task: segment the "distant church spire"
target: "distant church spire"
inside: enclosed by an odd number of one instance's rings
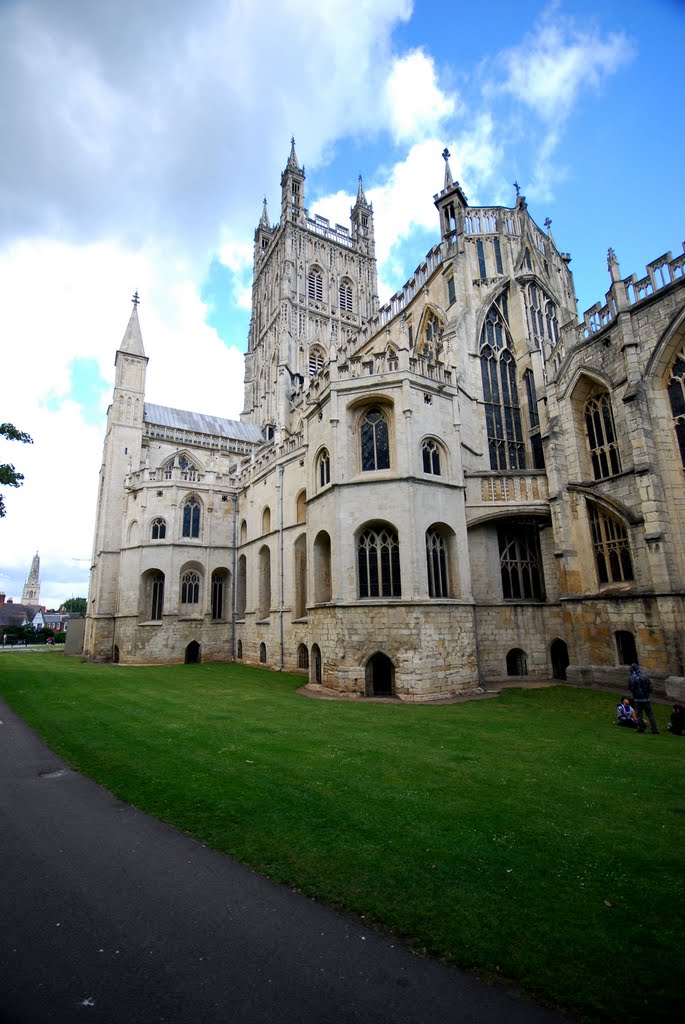
[[[358,186],[357,199],[356,201],[358,205],[368,205],[367,202],[363,187],[362,176],[363,175],[359,174],[358,179]]]
[[[40,596],[40,579],[39,577],[40,563],[39,555],[37,551],[33,559],[29,575],[24,585],[22,596],[22,604],[27,605],[38,605]]]
[[[137,290],[132,298],[133,306],[127,327],[120,348],[121,351],[132,354],[141,356],[145,356],[137,309],[140,301]]]

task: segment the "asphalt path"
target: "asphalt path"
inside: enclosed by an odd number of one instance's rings
[[[93,1022],[97,1024],[224,1024],[353,1024],[448,1024],[559,1024],[566,1018],[538,1007],[504,987],[492,987],[469,975],[414,954],[400,942],[272,882],[122,802],[94,782],[69,769],[4,702],[0,701],[0,1020],[7,1024]]]

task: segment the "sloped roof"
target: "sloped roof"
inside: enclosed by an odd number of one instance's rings
[[[225,419],[205,414],[145,403],[144,408],[144,419],[146,423],[196,432],[236,440],[258,443],[264,442],[262,430],[258,426],[238,421]]]

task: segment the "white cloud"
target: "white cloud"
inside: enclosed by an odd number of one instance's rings
[[[457,104],[457,98],[446,94],[439,88],[434,61],[421,50],[414,50],[394,60],[385,84],[386,102],[388,106],[391,131],[396,142],[406,142],[431,136],[448,117],[454,114]]]
[[[513,95],[517,100],[530,107],[546,121],[559,121],[568,117],[582,90],[598,88],[606,76],[613,73],[633,56],[633,49],[626,36],[620,33],[612,33],[602,40],[597,31],[579,30],[571,20],[562,18],[552,21],[549,16],[517,46],[501,53],[498,59],[506,69],[506,77],[498,88]]]

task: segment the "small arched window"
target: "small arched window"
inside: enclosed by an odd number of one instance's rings
[[[318,474],[320,487],[324,487],[330,483],[330,458],[328,450],[323,448],[318,457]]]
[[[449,594],[449,587],[447,553],[447,546],[444,538],[438,529],[432,527],[426,531],[426,552],[429,596],[433,598],[447,598]]]
[[[423,442],[422,448],[423,470],[425,473],[433,475],[441,475],[440,456],[440,450],[438,445],[431,438]]]
[[[325,360],[325,354],[321,346],[313,345],[309,351],[309,358],[308,367],[309,375],[313,376],[321,371],[323,368]]]
[[[670,372],[668,383],[668,393],[682,465],[685,469],[685,347],[677,355]]]
[[[267,657],[267,652],[265,643],[261,641],[259,651],[259,659],[260,663],[266,663]]]
[[[158,540],[165,539],[166,533],[166,521],[162,518],[157,518],[152,521],[151,528],[151,540]]]
[[[192,496],[185,500],[182,511],[182,536],[185,538],[197,539],[200,535],[201,508],[199,502],[196,497]]]
[[[588,504],[588,510],[598,575],[600,583],[614,583],[634,580],[633,570],[627,532],[623,524],[615,517],[601,510],[596,505]]]
[[[322,302],[323,284],[322,275],[318,269],[312,268],[309,273],[308,278],[308,286],[307,291],[309,301]]]
[[[374,471],[390,468],[390,458],[388,424],[384,413],[379,407],[373,407],[366,412],[361,421],[361,465],[362,471]]]
[[[181,604],[195,604],[199,603],[200,577],[197,572],[191,570],[183,574],[181,582]]]
[[[164,587],[165,579],[164,575],[161,571],[154,574],[152,578],[151,594],[150,617],[151,621],[157,621],[162,619],[164,600]]]
[[[353,313],[353,294],[351,284],[346,280],[340,283],[339,292],[339,304],[341,312]]]
[[[269,506],[265,506],[263,510],[262,517],[262,533],[265,534],[269,533],[271,530],[271,514]]]
[[[223,571],[217,571],[212,574],[211,581],[211,616],[213,621],[222,621],[225,617],[225,605],[227,574]]]
[[[442,326],[438,317],[432,310],[429,310],[424,321],[423,338],[421,346],[421,352],[429,357],[433,356],[441,336]]]
[[[237,645],[237,649],[236,653],[237,659],[242,660],[243,654],[243,649],[242,640],[238,640]]]
[[[400,554],[397,532],[391,527],[383,525],[368,527],[359,536],[358,547],[359,598],[382,597],[401,597]]]
[[[618,474],[621,470],[618,446],[616,440],[614,424],[610,399],[608,393],[603,392],[588,399],[585,406],[584,413],[588,442],[592,464],[594,479],[599,480]]]
[[[309,652],[307,647],[303,642],[298,646],[297,653],[297,664],[299,669],[309,669]]]

